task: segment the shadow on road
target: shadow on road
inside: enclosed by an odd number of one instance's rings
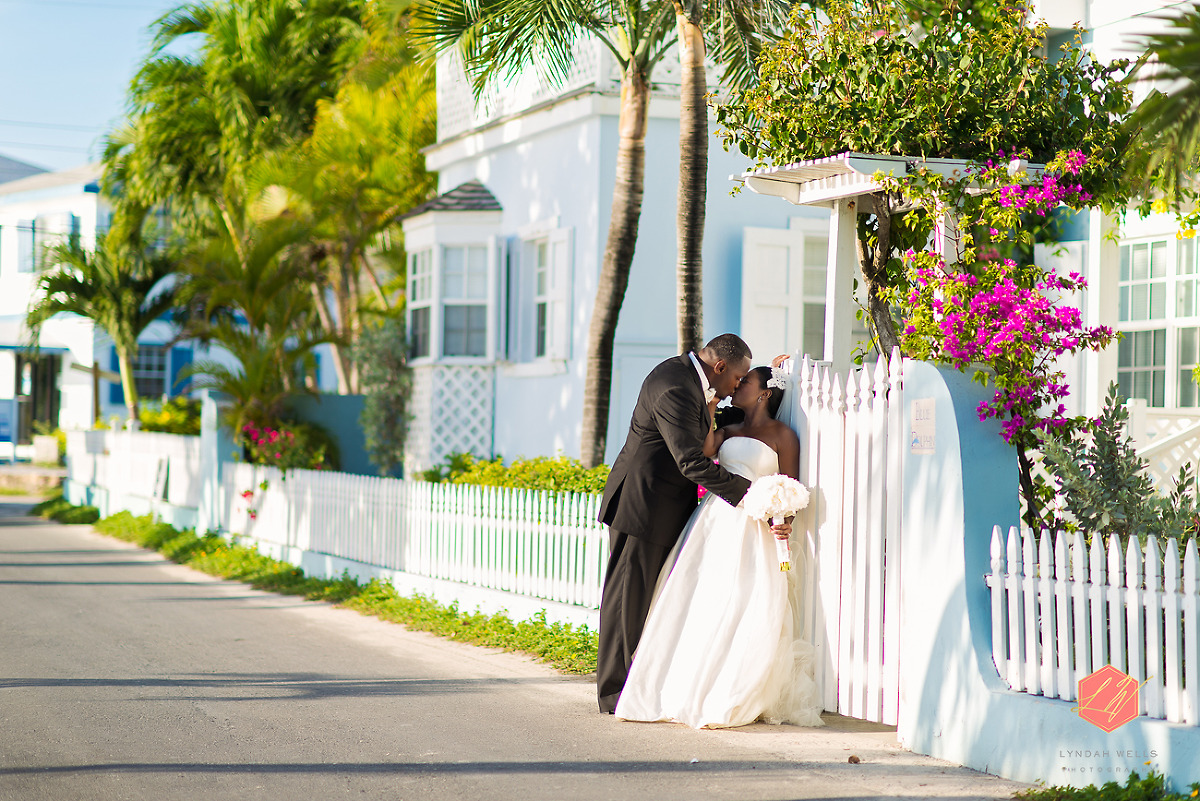
[[[308,674],[215,674],[199,676],[182,676],[178,678],[22,678],[0,679],[0,691],[34,688],[127,688],[131,690],[163,689],[164,696],[155,698],[139,694],[136,700],[236,701],[272,698],[280,700],[307,700],[349,697],[393,697],[484,692],[502,686],[562,683],[570,678],[545,677],[466,679],[369,679]],[[210,691],[197,694],[195,690]]]

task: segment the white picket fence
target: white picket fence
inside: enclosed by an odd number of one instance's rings
[[[179,507],[199,507],[203,487],[200,472],[200,437],[153,432],[100,430],[68,432],[67,465],[69,478],[84,485],[99,487],[133,497],[167,502]]]
[[[801,437],[800,479],[811,491],[810,507],[794,523],[793,548],[805,556],[795,611],[800,621],[800,633],[815,644],[821,659],[818,678],[825,695],[825,708],[845,715],[888,724],[897,723],[899,691],[899,629],[900,545],[903,448],[907,440],[903,425],[902,362],[899,352],[841,376],[805,358],[799,360],[790,382],[790,421]]]
[[[219,527],[280,550],[320,554],[400,572],[597,609],[608,552],[608,529],[598,522],[598,496],[439,484],[314,471],[287,471],[241,463],[224,464],[216,514]],[[811,504],[794,525],[795,609],[798,633],[816,644],[826,709],[878,722],[896,723],[898,706],[898,612],[903,430],[901,358],[897,354],[839,375],[805,357],[794,358],[784,416],[801,438],[800,478],[811,490]],[[122,432],[89,432],[68,445],[72,481],[195,507],[203,501],[197,438]]]
[[[597,521],[599,496],[424,482],[295,469],[284,474],[275,468],[227,462],[222,473],[221,528],[258,541],[337,557],[404,573],[451,581],[594,609],[599,608],[601,585],[609,551],[607,527]]]
[[[1147,717],[1200,726],[1200,563],[1195,540],[1188,540],[1181,559],[1177,539],[1168,539],[1161,553],[1157,539],[1149,538],[1143,550],[1132,537],[1124,551],[1114,537],[1105,547],[1095,535],[1088,547],[1081,533],[1037,537],[1012,527],[1005,538],[997,525],[991,539],[991,572],[986,579],[991,591],[993,658],[1000,674],[1013,690],[1075,701],[1078,680],[1109,663],[1144,684],[1139,694],[1140,713]]]

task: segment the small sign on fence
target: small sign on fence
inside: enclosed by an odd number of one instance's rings
[[[934,454],[936,450],[936,441],[935,398],[927,399],[913,399],[912,405],[911,436],[910,434],[911,454]]]

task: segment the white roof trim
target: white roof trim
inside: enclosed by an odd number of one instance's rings
[[[739,181],[755,193],[779,197],[794,205],[820,205],[838,199],[874,193],[882,188],[874,179],[875,172],[881,172],[900,178],[923,167],[949,177],[960,177],[971,161],[959,159],[922,159],[910,157],[866,154],[847,152],[838,155],[749,171],[730,176],[730,180]],[[1010,174],[1025,169],[1027,182],[1039,179],[1045,166],[1021,161],[1010,163]]]

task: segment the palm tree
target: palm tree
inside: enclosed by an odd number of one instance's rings
[[[421,149],[435,140],[436,106],[432,69],[410,60],[393,66],[385,82],[375,89],[361,83],[346,83],[333,101],[321,101],[312,135],[300,146],[269,158],[249,175],[250,196],[259,198],[251,211],[262,220],[290,216],[304,222],[311,255],[320,255],[319,281],[311,285],[313,300],[322,324],[334,339],[334,364],[342,393],[358,392],[358,372],[349,348],[341,343],[354,343],[362,331],[361,311],[368,306],[387,312],[394,304],[372,252],[381,233],[394,226],[397,215],[425,200],[434,188],[433,176],[426,172]]]
[[[286,218],[256,226],[243,255],[236,255],[227,239],[211,239],[184,255],[176,298],[184,335],[204,342],[216,342],[238,362],[234,366],[215,360],[198,360],[185,371],[194,378],[193,387],[216,389],[232,398],[231,420],[237,433],[248,421],[260,425],[276,425],[286,397],[306,390],[303,376],[316,346],[330,341],[330,336],[318,323],[309,287],[314,279],[311,273],[312,257],[296,244],[304,225]]]
[[[686,118],[681,121],[681,172],[679,225],[680,257],[680,347],[694,347],[700,336],[700,259],[707,164],[707,121],[703,98],[708,85],[704,71],[705,34],[715,38],[717,54],[730,63],[730,78],[747,77],[759,46],[786,14],[787,1],[777,0],[750,3],[737,0],[670,2],[663,0],[489,0],[427,0],[418,8],[415,32],[439,50],[457,47],[478,96],[493,82],[511,78],[533,63],[551,79],[563,79],[573,62],[573,45],[582,38],[594,37],[612,53],[621,69],[618,152],[610,223],[589,331],[583,414],[581,460],[590,467],[603,462],[610,403],[613,346],[618,318],[628,283],[642,205],[645,137],[652,71],[678,39],[683,53]]]
[[[706,98],[708,83],[705,62],[710,49],[716,60],[723,67],[722,84],[727,88],[746,88],[755,76],[755,62],[764,45],[775,39],[787,20],[794,0],[761,0],[749,3],[738,0],[674,0],[681,69],[680,104],[680,166],[677,205],[677,295],[678,347],[681,352],[698,349],[702,344],[702,247],[706,203],[709,131]]]
[[[582,38],[593,36],[612,53],[621,70],[616,172],[609,226],[588,336],[581,460],[590,467],[603,462],[611,388],[613,345],[618,318],[628,283],[642,205],[645,146],[652,69],[668,51],[672,38],[673,8],[666,2],[583,0],[491,0],[487,3],[462,0],[428,0],[417,8],[414,32],[440,50],[457,47],[478,96],[494,81],[512,78],[533,62],[552,78],[564,78],[573,62],[573,45]]]
[[[259,0],[253,3],[209,0],[182,6],[158,19],[151,53],[135,77],[130,90],[129,123],[110,134],[105,149],[106,186],[145,204],[169,204],[173,221],[192,243],[185,299],[193,313],[188,329],[202,337],[215,336],[222,315],[242,314],[248,330],[272,343],[297,334],[292,328],[297,311],[295,293],[284,295],[271,283],[299,283],[306,315],[313,313],[310,285],[320,277],[310,270],[296,271],[297,243],[305,241],[310,229],[290,219],[280,226],[260,218],[247,185],[251,175],[266,159],[298,147],[313,131],[320,103],[330,99],[364,49],[366,0]],[[166,48],[195,36],[200,43],[186,56],[171,55]],[[223,276],[227,286],[248,294],[237,298],[217,285],[216,276]],[[284,301],[287,308],[276,311],[263,306]],[[285,254],[289,264],[267,264]]]
[[[36,338],[45,322],[59,313],[72,313],[89,319],[112,339],[117,354],[127,413],[131,421],[138,420],[138,399],[133,374],[133,363],[138,351],[138,337],[150,323],[158,319],[175,305],[175,289],[168,279],[176,270],[176,261],[167,253],[146,244],[141,237],[141,226],[120,220],[90,252],[74,240],[50,246],[45,253],[51,269],[39,276],[33,304],[27,313],[26,324]]]
[[[1181,14],[1171,17],[1167,30],[1144,38],[1149,58],[1138,64],[1135,74],[1138,80],[1149,81],[1165,86],[1165,92],[1155,88],[1131,116],[1130,123],[1137,132],[1142,158],[1132,162],[1129,167],[1139,181],[1147,183],[1152,177],[1174,199],[1181,199],[1199,166],[1200,146],[1200,2],[1195,2]]]

